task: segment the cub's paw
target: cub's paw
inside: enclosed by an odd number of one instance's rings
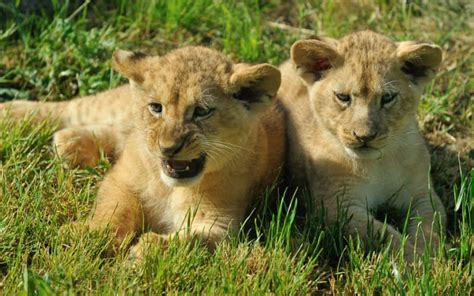
[[[96,166],[98,164],[100,157],[100,148],[95,137],[88,131],[80,127],[71,127],[59,131],[54,134],[53,140],[53,144],[59,157],[63,160],[64,166],[68,168],[75,167],[83,168]]]
[[[140,236],[138,243],[131,247],[129,253],[129,259],[134,262],[138,262],[142,261],[148,252],[155,246],[160,246],[163,250],[168,247],[169,239],[169,235],[160,235],[152,232],[148,232]]]

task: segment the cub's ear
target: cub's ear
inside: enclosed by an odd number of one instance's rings
[[[293,44],[291,48],[291,60],[297,68],[299,74],[309,85],[321,79],[325,71],[342,63],[343,57],[338,53],[337,48],[338,41],[331,38],[316,38],[318,39],[300,40]]]
[[[141,52],[133,52],[117,49],[113,54],[113,68],[118,72],[126,77],[132,81],[139,84],[143,83],[144,79],[145,65],[145,61],[151,57]]]
[[[234,66],[233,73],[230,78],[230,83],[233,93],[233,98],[240,101],[249,109],[258,109],[263,106],[268,105],[276,95],[281,83],[281,72],[275,67],[268,64],[251,65],[243,64],[238,64]]]
[[[434,44],[428,43],[423,43],[411,41],[407,41],[398,43],[397,56],[401,63],[401,71],[408,75],[411,81],[416,84],[429,82],[432,78],[442,61],[442,51],[440,47]]]

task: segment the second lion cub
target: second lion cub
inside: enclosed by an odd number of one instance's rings
[[[329,222],[334,222],[342,211],[347,211],[349,221],[345,230],[347,235],[358,236],[365,240],[373,234],[380,234],[385,231],[395,250],[402,244],[402,235],[394,226],[385,224],[373,214],[378,208],[389,203],[410,215],[408,225],[409,240],[405,245],[405,257],[411,261],[417,249],[420,254],[427,245],[438,246],[439,222],[445,225],[445,214],[443,205],[431,186],[429,178],[430,156],[418,130],[416,111],[422,90],[432,78],[442,59],[441,49],[437,46],[427,42],[394,42],[379,34],[367,31],[350,34],[339,40],[328,38],[298,41],[291,47],[291,62],[282,65],[282,85],[279,95],[288,112],[289,164],[291,175],[302,185],[306,182],[316,206],[324,205]]]

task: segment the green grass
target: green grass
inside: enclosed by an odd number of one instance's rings
[[[440,44],[445,52],[445,59],[440,72],[423,96],[419,112],[420,126],[432,151],[432,172],[434,183],[448,210],[449,222],[444,254],[432,262],[425,258],[418,266],[408,271],[402,261],[390,261],[384,248],[375,243],[376,252],[367,251],[357,242],[342,239],[340,225],[324,226],[319,215],[300,212],[300,205],[287,192],[288,201],[273,205],[262,202],[243,228],[239,237],[224,243],[212,254],[200,247],[176,241],[165,251],[156,250],[140,265],[131,268],[124,252],[111,259],[98,256],[108,243],[102,234],[93,233],[77,237],[73,244],[66,245],[58,232],[61,225],[85,217],[93,204],[98,183],[111,165],[105,161],[97,167],[86,170],[65,170],[55,158],[49,142],[52,130],[48,123],[32,127],[26,123],[0,123],[0,294],[102,294],[143,292],[155,295],[161,291],[195,293],[238,294],[308,294],[320,291],[354,294],[467,295],[473,293],[474,220],[473,121],[473,17],[467,1],[410,1],[411,5],[402,5],[400,1],[343,1],[344,5],[334,1],[272,1],[150,0],[93,2],[45,0],[39,1],[10,1],[0,2],[0,102],[15,99],[65,100],[77,96],[93,93],[119,85],[123,80],[109,68],[111,52],[118,47],[161,54],[179,46],[200,44],[222,50],[237,61],[279,63],[287,59],[291,44],[296,40],[318,34],[340,37],[354,30],[373,29],[396,40],[427,39]],[[33,2],[42,9],[27,10]]]

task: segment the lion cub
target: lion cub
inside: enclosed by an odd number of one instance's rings
[[[280,85],[281,76],[278,69],[268,64],[250,65],[233,63],[221,53],[202,47],[188,47],[172,51],[163,57],[151,56],[119,50],[113,54],[114,68],[130,80],[130,86],[125,86],[109,91],[104,105],[90,98],[80,99],[71,105],[88,104],[105,109],[104,114],[118,113],[111,122],[101,118],[87,119],[88,123],[97,122],[104,131],[108,123],[116,123],[116,131],[126,126],[126,140],[119,159],[106,176],[99,190],[96,205],[86,222],[87,227],[94,229],[109,228],[114,237],[111,249],[112,253],[119,248],[127,237],[141,235],[138,244],[131,249],[132,255],[139,257],[149,244],[167,241],[172,233],[181,238],[199,238],[212,249],[227,233],[237,231],[250,201],[261,193],[267,185],[271,185],[279,173],[284,154],[284,131],[282,114],[272,102]],[[38,113],[55,113],[62,127],[86,120],[67,118],[51,108]],[[72,103],[61,103],[62,110],[67,110]],[[16,105],[14,112],[25,113]],[[100,134],[99,139],[106,141]]]
[[[385,232],[395,250],[401,246],[403,236],[394,226],[386,225],[374,216],[374,211],[388,203],[409,213],[408,229],[409,239],[405,244],[405,257],[411,261],[416,252],[421,253],[428,244],[435,248],[439,242],[439,223],[445,225],[445,212],[441,201],[431,187],[429,178],[430,156],[417,127],[416,111],[423,88],[432,78],[442,59],[442,52],[438,46],[424,42],[393,42],[387,38],[374,32],[365,31],[351,34],[339,40],[324,38],[297,41],[291,48],[291,61],[282,65],[282,86],[278,94],[288,112],[289,172],[300,185],[306,184],[316,205],[324,205],[329,222],[334,222],[344,209],[350,219],[345,229],[347,235],[366,239],[373,234]]]

